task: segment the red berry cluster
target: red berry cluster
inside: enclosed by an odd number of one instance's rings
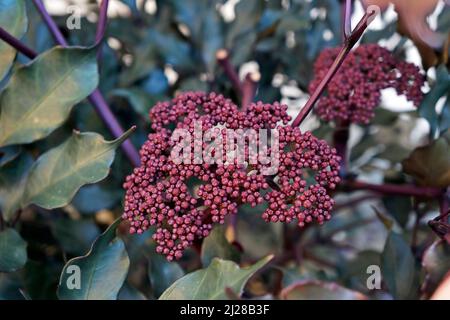
[[[338,182],[339,160],[336,151],[310,133],[301,133],[299,129],[285,126],[290,120],[286,106],[278,103],[266,104],[260,102],[251,104],[246,111],[241,111],[232,101],[214,93],[188,92],[179,95],[170,102],[158,102],[150,111],[153,131],[140,150],[141,166],[134,169],[133,173],[127,177],[124,186],[126,192],[123,218],[130,222],[130,232],[140,234],[152,226],[157,226],[153,238],[157,244],[156,251],[165,255],[169,261],[180,258],[186,248],[192,245],[194,241],[207,237],[214,223],[224,223],[227,215],[237,213],[238,206],[245,203],[255,206],[267,200],[268,208],[261,214],[264,220],[274,222],[289,222],[296,218],[300,227],[314,219],[321,223],[330,218],[330,212],[334,203],[329,194],[335,187]],[[279,166],[278,175],[268,177],[262,174],[262,164],[242,164],[235,159],[233,163],[212,164],[195,162],[175,164],[170,157],[175,144],[171,137],[174,128],[184,129],[194,134],[194,120],[201,120],[203,130],[214,128],[221,134],[225,134],[225,129],[279,129]],[[209,144],[201,141],[201,146],[205,151]],[[263,151],[270,151],[270,145]],[[192,141],[192,147],[198,142]]]
[[[328,85],[327,94],[318,101],[315,111],[324,121],[339,120],[362,124],[368,124],[374,115],[374,109],[380,104],[381,96],[381,90],[394,87],[399,95],[404,95],[417,106],[422,102],[423,94],[421,89],[424,84],[425,77],[417,66],[398,59],[386,49],[376,44],[366,44],[360,46],[350,53],[337,73]],[[315,90],[328,71],[340,51],[340,48],[331,48],[323,51],[319,56],[314,65],[315,78],[311,83],[309,89],[311,93]]]

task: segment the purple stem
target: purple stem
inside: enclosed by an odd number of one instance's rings
[[[229,58],[229,54],[227,50],[225,49],[221,49],[217,51],[216,55],[216,59],[223,69],[225,73],[230,80],[233,86],[233,87],[239,96],[241,96],[243,91],[242,84],[240,80],[239,76],[235,69],[232,65]]]
[[[340,176],[345,178],[348,172],[347,169],[347,144],[349,136],[349,127],[350,123],[346,121],[339,124],[334,132],[333,137],[333,142],[337,152],[337,155],[341,158],[340,163]]]
[[[99,19],[98,21],[95,40],[96,44],[99,44],[102,40],[105,34],[107,22],[107,13],[109,4],[109,0],[102,0],[100,7]],[[102,52],[102,48],[100,45],[98,51],[97,56],[97,60],[100,61],[101,59]]]
[[[343,4],[343,34],[344,42],[351,34],[351,22],[352,4],[352,0],[341,0]]]
[[[33,50],[29,48],[21,42],[21,41],[14,37],[10,34],[4,29],[0,27],[0,38],[14,48],[19,52],[31,59],[34,59],[38,54]]]
[[[95,108],[100,117],[106,125],[115,138],[117,138],[123,135],[124,131],[122,127],[109,107],[99,89],[96,89],[88,98],[89,101]],[[136,167],[140,166],[140,157],[138,152],[129,138],[122,143],[121,147],[135,168]]]
[[[307,102],[300,112],[294,120],[292,124],[293,127],[296,127],[300,125],[311,111],[317,101],[325,90],[328,84],[332,79],[344,61],[350,51],[360,38],[366,29],[367,28],[369,19],[376,13],[375,11],[368,13],[367,11],[356,27],[350,35],[346,40],[344,45],[329,70],[316,89],[312,94]]]
[[[48,27],[52,35],[57,43],[62,46],[68,46],[68,44],[66,40],[58,27],[47,11],[44,4],[43,4],[42,0],[32,0],[34,4],[38,10],[42,18]]]
[[[246,76],[244,81],[242,85],[242,99],[241,104],[242,110],[246,110],[246,109],[253,101],[256,94],[257,86],[260,77],[259,73],[248,73]]]
[[[112,112],[101,93],[97,88],[89,97],[88,99],[95,108],[100,117],[106,125],[115,138],[120,137],[124,132],[120,124]],[[28,47],[19,40],[12,36],[4,29],[0,28],[0,38],[17,50],[32,60],[37,57],[38,53]],[[120,146],[132,164],[136,167],[140,165],[140,157],[138,152],[129,139],[127,140]],[[38,8],[43,8],[41,0],[33,0],[36,4]],[[62,42],[66,47],[67,43],[65,39]],[[55,26],[53,21],[50,17],[51,25]],[[55,40],[60,37],[54,34]],[[59,32],[59,29],[56,27],[57,32],[62,36]],[[49,14],[42,14],[43,17]],[[50,30],[55,29],[49,26]]]

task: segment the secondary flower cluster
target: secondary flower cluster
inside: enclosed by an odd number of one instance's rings
[[[366,44],[360,46],[350,53],[337,73],[327,87],[327,94],[318,101],[315,111],[324,121],[339,120],[362,124],[368,124],[374,115],[374,109],[380,104],[381,96],[381,89],[394,88],[399,95],[404,95],[418,107],[423,97],[421,89],[424,83],[425,78],[418,67],[397,58],[386,49],[376,44]],[[310,93],[315,90],[328,71],[339,52],[341,48],[331,48],[323,51],[315,62],[314,69],[315,77],[309,86]]]
[[[214,93],[188,92],[179,95],[170,102],[159,102],[151,109],[150,116],[154,133],[148,134],[148,139],[140,150],[141,166],[134,169],[133,173],[127,177],[124,186],[126,192],[123,218],[130,222],[130,232],[140,234],[152,226],[156,227],[153,237],[157,244],[156,251],[165,255],[169,261],[180,258],[184,250],[198,240],[208,236],[214,223],[224,223],[227,215],[236,214],[240,204],[255,206],[267,201],[267,208],[262,214],[262,218],[271,222],[290,222],[296,219],[299,227],[315,220],[321,223],[330,218],[330,212],[334,203],[329,194],[339,181],[339,159],[334,149],[308,132],[303,133],[297,128],[286,126],[290,119],[286,112],[287,107],[278,103],[266,104],[260,102],[251,104],[246,111],[240,111],[232,101]],[[170,157],[175,144],[171,138],[174,128],[183,129],[192,134],[194,130],[194,122],[201,119],[203,129],[216,128],[220,131],[225,129],[277,129],[279,133],[279,153],[278,174],[270,176],[262,175],[262,165],[233,163],[213,164],[195,162],[175,164]],[[204,151],[208,146],[208,142],[201,142]],[[270,145],[263,151],[270,151]]]

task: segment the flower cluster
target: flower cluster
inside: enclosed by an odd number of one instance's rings
[[[418,107],[423,97],[421,89],[424,84],[425,78],[418,67],[397,58],[385,48],[375,44],[366,44],[360,46],[350,53],[337,73],[328,85],[327,94],[318,101],[315,111],[324,121],[339,120],[362,124],[368,124],[374,115],[374,109],[380,104],[381,96],[381,89],[394,88],[399,95],[404,95]],[[310,93],[315,90],[328,71],[339,52],[341,48],[331,48],[323,51],[315,62],[314,69],[315,77],[309,86]]]
[[[335,150],[308,132],[303,133],[297,128],[286,126],[290,120],[286,106],[278,103],[266,104],[259,102],[251,104],[245,111],[241,111],[232,101],[216,93],[188,92],[179,95],[170,102],[158,102],[150,111],[153,131],[140,150],[141,166],[125,179],[124,187],[126,191],[123,218],[130,222],[130,232],[140,234],[152,226],[156,227],[153,237],[157,245],[157,252],[165,255],[169,261],[180,258],[184,250],[198,240],[208,236],[214,223],[223,224],[228,215],[237,213],[239,204],[255,206],[267,202],[267,207],[261,218],[271,222],[289,222],[297,219],[299,227],[314,220],[320,223],[330,218],[330,212],[334,203],[329,193],[338,183],[339,159]],[[194,123],[200,119],[204,130],[213,128],[221,134],[227,129],[276,129],[279,134],[278,174],[269,176],[263,175],[262,164],[239,163],[236,158],[232,163],[218,163],[196,162],[193,157],[189,163],[174,163],[171,154],[175,146],[172,135],[176,127],[194,135]],[[201,141],[200,146],[204,151],[209,146],[209,142]],[[273,146],[269,145],[264,151],[270,152]],[[191,141],[193,148],[199,141]]]

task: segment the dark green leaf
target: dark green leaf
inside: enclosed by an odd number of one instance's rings
[[[215,258],[207,268],[199,270],[189,274],[178,280],[163,293],[159,299],[164,300],[178,300],[182,299],[191,300],[208,300],[227,299],[225,289],[229,288],[238,295],[242,294],[245,285],[251,276],[269,262],[273,256],[267,256],[249,267],[241,268],[234,262]]]
[[[133,287],[125,283],[121,289],[118,295],[118,300],[147,300],[147,299],[144,294],[143,295],[140,291]]]
[[[404,172],[413,176],[420,185],[447,188],[450,184],[450,137],[443,136],[428,146],[421,147],[414,150],[408,158],[402,162]]]
[[[431,137],[434,137],[439,125],[439,116],[436,110],[436,105],[439,100],[450,91],[450,75],[445,65],[442,65],[437,68],[436,73],[436,81],[434,85],[424,98],[419,108],[419,114],[423,117],[429,122],[430,126],[430,133]]]
[[[1,112],[0,117],[0,146],[15,144],[28,143],[45,137],[62,124],[67,118],[73,106],[85,98],[98,86],[98,76],[96,58],[96,48],[87,49],[75,48],[63,48],[57,47],[41,55],[30,64],[16,70],[0,99]]]
[[[174,262],[169,262],[162,256],[158,254],[154,254],[150,257],[148,274],[151,282],[152,287],[155,297],[159,297],[165,290],[177,280],[184,276],[185,273],[178,263]]]
[[[145,119],[148,119],[149,115],[149,111],[152,106],[152,100],[150,96],[142,89],[136,87],[136,88],[123,89],[119,89],[113,90],[110,94],[111,96],[120,97],[126,99],[132,108]]]
[[[9,221],[21,207],[21,204],[28,174],[33,163],[32,157],[27,153],[22,153],[15,161],[11,162],[0,168],[0,207],[6,221]]]
[[[60,207],[69,203],[79,188],[85,184],[98,182],[103,179],[108,175],[110,166],[114,160],[115,150],[133,132],[134,128],[132,128],[119,138],[113,141],[105,141],[101,135],[94,133],[82,133],[74,132],[72,136],[61,145],[43,154],[39,158],[34,164],[30,171],[25,190],[24,201],[24,205],[33,203],[42,207],[50,209]]]
[[[122,240],[116,237],[116,230],[121,221],[119,218],[96,240],[88,254],[84,256],[71,259],[65,266],[62,271],[57,294],[60,299],[69,300],[112,300],[116,299],[128,273],[129,263],[129,259]],[[80,269],[80,288],[72,287],[72,282],[77,275],[77,271],[70,271]]]
[[[100,232],[99,228],[92,222],[88,220],[72,220],[63,218],[55,221],[53,225],[53,233],[55,237],[59,242],[64,251],[73,255],[81,255],[86,253],[95,239],[99,236]]]
[[[381,269],[384,281],[389,289],[391,294],[397,299],[408,299],[416,294],[414,285],[415,271],[415,262],[410,248],[401,235],[391,231],[388,236],[381,258]]]
[[[12,272],[17,270],[23,267],[27,260],[27,252],[26,250],[27,244],[15,230],[9,228],[3,231],[0,231],[0,272]]]
[[[23,0],[0,0],[0,27],[4,29],[16,38],[21,38],[26,31],[28,22],[26,14],[25,1]],[[0,40],[0,81],[3,79],[9,70],[15,58],[16,50],[8,44]]]
[[[103,209],[108,209],[114,206],[118,202],[120,201],[122,194],[121,190],[110,189],[103,187],[98,184],[83,186],[77,193],[72,202],[79,211],[83,213],[90,214],[94,213]]]
[[[412,209],[412,201],[410,197],[402,196],[386,196],[382,199],[385,207],[390,215],[394,217],[399,224],[404,228],[408,221],[409,215]]]
[[[229,260],[239,262],[240,256],[238,251],[233,245],[229,243],[225,236],[225,229],[222,225],[218,227],[214,228],[210,235],[204,239],[201,250],[201,258],[203,266],[208,266],[214,258],[220,258],[224,260]]]
[[[353,288],[363,292],[370,291],[367,287],[367,280],[369,276],[367,272],[369,266],[375,265],[376,266],[380,266],[380,253],[373,251],[363,251],[358,253],[355,259],[353,259],[345,264],[342,269],[342,277],[346,283]]]
[[[1,167],[8,163],[17,158],[22,150],[22,148],[18,146],[10,146],[8,147],[0,148],[0,167]]]

